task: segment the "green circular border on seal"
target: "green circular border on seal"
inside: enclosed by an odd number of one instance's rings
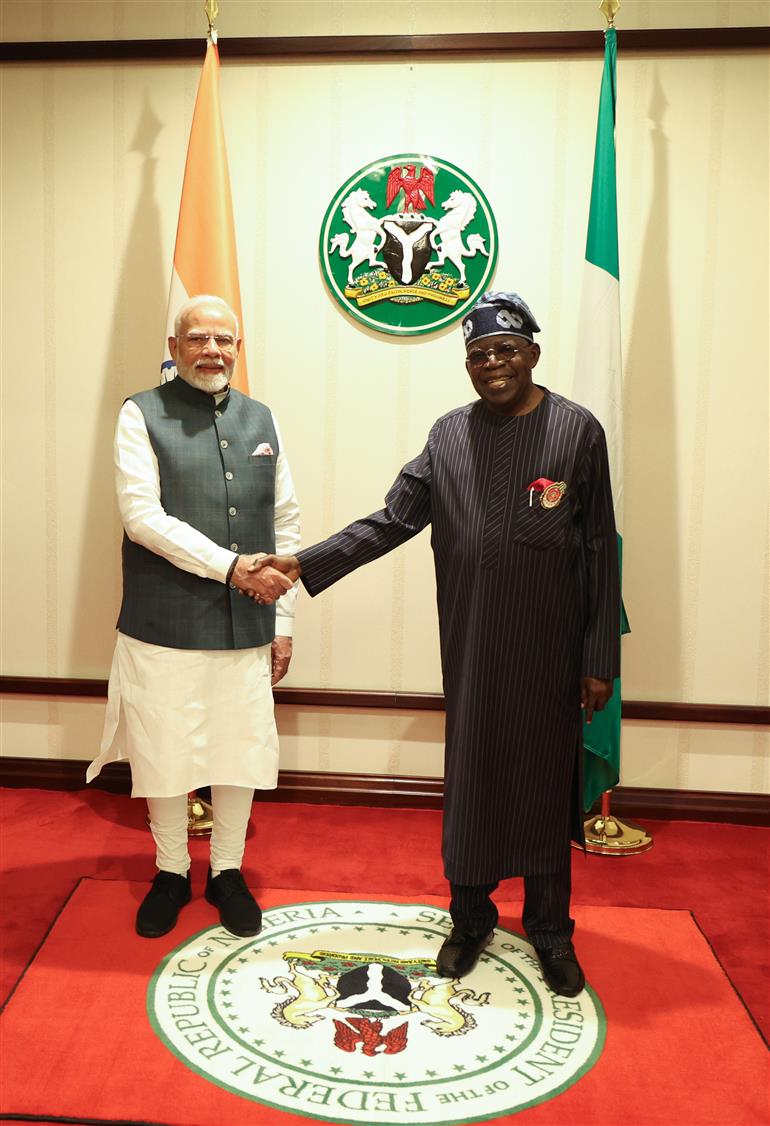
[[[319,258],[325,283],[330,293],[348,315],[371,330],[401,337],[428,334],[445,328],[463,316],[489,287],[496,267],[499,241],[496,221],[488,200],[475,180],[461,169],[445,159],[426,154],[400,153],[378,159],[364,166],[348,178],[335,194],[324,215],[319,238]],[[401,308],[403,323],[391,323],[370,314],[353,299],[345,295],[347,268],[347,260],[336,254],[331,259],[330,242],[334,235],[343,232],[352,237],[349,228],[342,219],[341,208],[344,197],[358,185],[377,188],[382,197],[381,206],[385,212],[385,191],[388,174],[393,167],[411,165],[432,168],[438,182],[441,171],[446,172],[473,194],[478,206],[475,217],[469,221],[468,227],[476,226],[480,213],[486,224],[485,239],[489,238],[488,257],[478,253],[464,258],[466,264],[468,297],[458,298],[452,306],[441,304],[434,307],[444,311],[429,323],[421,323],[414,310],[432,302],[420,297],[410,304],[399,305],[386,298],[371,308]],[[446,214],[440,205],[444,190],[438,187],[435,204],[428,203],[424,211],[417,213],[437,220]],[[442,267],[445,281],[457,281]],[[381,278],[387,277],[388,270],[379,270]],[[386,214],[396,215],[397,209]],[[479,233],[469,229],[468,234]]]
[[[179,954],[193,944],[205,941],[207,935],[223,929],[215,925],[189,936],[162,959],[148,983],[146,998],[147,1015],[153,1031],[168,1050],[191,1071],[224,1090],[252,1102],[316,1121],[332,1121],[330,1117],[278,1102],[227,1082],[208,1071],[183,1052],[168,1036],[155,1010],[156,993],[168,964]],[[596,1012],[596,1038],[588,1056],[579,1067],[562,1081],[541,1094],[516,1104],[503,1113],[513,1114],[551,1100],[572,1086],[594,1067],[604,1048],[606,1037],[606,1015],[597,993],[587,984],[585,990]],[[501,1115],[500,1109],[485,1113],[467,1115],[467,1107],[462,1119],[444,1118],[430,1122],[422,1121],[422,1126],[461,1126],[493,1120]],[[293,919],[268,932],[276,937],[289,936],[293,942],[296,932],[318,925],[317,920],[304,923]],[[268,936],[264,934],[245,943],[224,958],[214,977],[219,975],[225,963],[237,954],[241,956],[264,943]],[[537,1027],[511,1054],[512,1059],[526,1048],[543,1022],[543,1011],[535,1001],[535,1019]],[[377,900],[340,901],[339,905],[349,908],[360,906],[408,906]],[[303,903],[291,903],[290,908],[322,908],[338,902],[333,899]],[[351,1126],[360,1126],[361,1118],[349,1118],[335,1111],[333,1120]],[[206,989],[207,1001],[214,1002],[215,981],[213,977]],[[434,932],[434,925],[421,922],[414,928],[424,932]],[[227,1031],[213,1004],[210,1013],[223,1030]],[[295,1066],[289,1069],[320,1078],[321,1074]],[[435,905],[409,903],[410,907],[438,911]],[[499,927],[497,933],[519,939],[523,936]],[[274,1063],[269,1052],[255,1053],[253,1046],[250,1051]],[[519,976],[519,980],[533,993],[529,982]],[[494,961],[505,961],[504,956],[492,954]],[[277,905],[269,911],[283,911],[282,907]],[[479,1068],[475,1074],[486,1072],[489,1068]],[[352,1085],[358,1082],[350,1078],[345,1081]],[[231,1038],[237,1041],[238,1037],[230,1031]],[[285,1060],[279,1066],[289,1068]],[[446,935],[437,932],[437,939]]]

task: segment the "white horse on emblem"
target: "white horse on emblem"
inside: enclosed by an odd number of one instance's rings
[[[475,1018],[461,1007],[461,1003],[467,1006],[484,1006],[489,1004],[490,992],[479,994],[467,987],[460,987],[456,980],[449,980],[420,986],[412,990],[409,997],[413,1009],[427,1015],[428,1019],[422,1023],[434,1033],[441,1036],[451,1036],[464,1034],[476,1027]]]
[[[290,964],[291,977],[278,976],[273,979],[260,978],[259,983],[263,991],[274,994],[287,993],[287,999],[277,1004],[271,1011],[271,1015],[282,1024],[297,1028],[307,1028],[321,1019],[322,1011],[340,995],[332,983],[328,973],[313,974],[293,960]]]
[[[455,189],[442,204],[442,208],[447,212],[438,222],[430,237],[431,246],[438,254],[437,259],[428,264],[427,269],[440,268],[448,258],[458,270],[460,275],[459,282],[464,285],[466,281],[466,271],[463,259],[475,256],[476,253],[481,253],[488,257],[484,235],[472,234],[468,237],[467,246],[463,244],[462,233],[474,217],[477,209],[477,203],[472,194]]]
[[[337,234],[332,238],[329,250],[330,254],[338,250],[341,257],[351,259],[348,271],[348,285],[353,286],[355,270],[366,260],[371,267],[380,266],[384,268],[385,264],[376,257],[386,240],[386,235],[378,218],[368,212],[376,206],[366,189],[357,189],[350,193],[342,203],[343,218],[354,234],[353,242],[348,246],[350,236],[346,233]]]

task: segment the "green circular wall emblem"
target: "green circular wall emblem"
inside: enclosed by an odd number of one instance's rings
[[[478,185],[468,174],[441,158],[413,153],[404,153],[378,159],[350,177],[335,195],[326,212],[321,229],[319,249],[324,278],[333,296],[352,317],[374,330],[397,335],[416,335],[441,329],[459,318],[489,287],[497,259],[497,229],[490,205]]]
[[[435,906],[363,901],[325,901],[277,907],[265,911],[263,930],[256,939],[238,939],[217,925],[190,937],[165,958],[150,981],[147,1000],[149,1018],[160,1039],[187,1067],[225,1090],[269,1106],[331,1123],[437,1126],[485,1121],[548,1100],[578,1081],[597,1061],[604,1045],[605,1019],[600,1002],[589,986],[575,999],[555,996],[545,985],[528,941],[501,927],[469,977],[459,981],[438,977],[434,957],[452,925],[447,912]]]

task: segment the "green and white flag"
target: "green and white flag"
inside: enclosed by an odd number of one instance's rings
[[[601,86],[580,316],[579,321],[581,337],[574,379],[574,399],[592,411],[604,428],[607,440],[618,541],[618,549],[622,572],[623,490],[622,469],[622,394],[615,135],[616,87],[616,30],[610,26],[605,33],[605,60]],[[610,702],[601,713],[595,713],[590,726],[584,723],[583,738],[585,751],[584,802],[587,812],[599,795],[617,784],[619,777],[621,709],[621,685],[618,677]],[[622,609],[621,633],[629,632],[626,616]]]

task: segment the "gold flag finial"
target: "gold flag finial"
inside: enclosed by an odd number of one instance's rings
[[[614,25],[614,18],[621,5],[621,0],[602,0],[599,6],[606,19],[608,26],[611,27]]]
[[[215,30],[215,22],[217,18],[219,10],[219,6],[217,0],[206,0],[204,7],[205,14],[206,14],[209,26],[209,33]]]

